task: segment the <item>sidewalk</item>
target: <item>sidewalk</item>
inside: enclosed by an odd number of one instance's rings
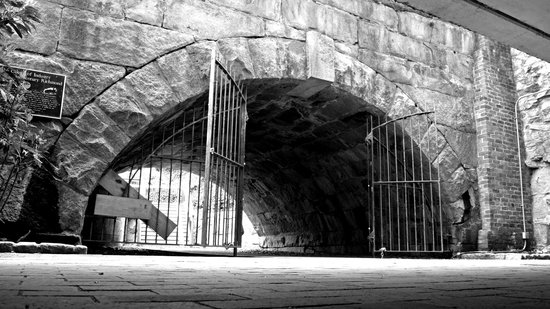
[[[445,260],[297,257],[230,257],[66,255],[1,253],[0,258],[0,308],[275,308],[335,308],[545,308],[550,302],[550,260]]]

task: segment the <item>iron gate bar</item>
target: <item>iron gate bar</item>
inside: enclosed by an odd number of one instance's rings
[[[379,116],[371,117],[367,120],[367,136],[366,141],[370,148],[368,152],[370,159],[367,172],[371,180],[369,185],[370,197],[367,207],[372,228],[372,233],[374,237],[373,248],[384,246],[386,251],[407,251],[440,252],[444,250],[443,233],[443,219],[441,203],[441,183],[439,179],[439,158],[437,154],[433,161],[429,160],[423,153],[429,153],[433,145],[438,145],[439,133],[436,119],[426,118],[428,130],[436,129],[435,142],[428,139],[422,141],[422,131],[416,128],[415,124],[424,125],[413,120],[410,116],[418,116],[434,112],[422,112],[391,120],[387,116],[383,118]],[[438,173],[432,172],[434,167]]]
[[[212,50],[211,83],[208,93],[208,103],[198,99],[190,108],[180,110],[160,121],[144,135],[114,164],[113,169],[121,173],[127,173],[128,184],[136,187],[142,197],[153,201],[158,215],[162,212],[165,217],[176,222],[175,234],[168,235],[162,239],[148,226],[126,219],[105,217],[97,218],[104,227],[94,232],[94,224],[90,224],[89,238],[85,241],[107,241],[157,244],[194,245],[236,247],[241,245],[240,232],[242,215],[245,126],[246,122],[246,99],[242,81],[237,82],[230,71],[216,57],[216,51]],[[115,230],[123,226],[124,237],[115,239]],[[169,231],[157,219],[155,228]],[[186,202],[184,194],[189,194]]]

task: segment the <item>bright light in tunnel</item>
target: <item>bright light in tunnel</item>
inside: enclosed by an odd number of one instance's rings
[[[194,244],[199,242],[202,213],[202,193],[200,188],[204,188],[204,180],[196,174],[184,170],[175,172],[165,169],[161,170],[157,167],[142,168],[139,173],[128,171],[121,172],[119,176],[129,182],[131,186],[139,192],[142,198],[148,199],[174,222],[178,224],[175,230],[169,235],[168,242],[174,244],[179,244],[190,239]],[[247,215],[243,211],[242,222],[242,249],[250,250],[259,249],[260,239]],[[138,242],[148,242],[148,235],[155,235],[154,231],[142,224]],[[212,191],[223,195],[227,194],[223,187],[218,188],[217,184],[212,184]]]

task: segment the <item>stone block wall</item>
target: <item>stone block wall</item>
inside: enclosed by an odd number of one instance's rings
[[[550,248],[550,129],[550,63],[541,60],[516,50],[512,50],[513,61],[519,99],[518,105],[520,112],[521,127],[525,144],[525,150],[522,157],[523,161],[529,169],[530,173],[525,173],[525,181],[531,184],[529,197],[532,203],[533,234],[532,240],[537,249],[548,252]]]
[[[518,151],[516,135],[515,114],[516,91],[510,50],[508,46],[493,41],[478,35],[474,69],[475,101],[474,107],[476,122],[478,158],[478,181],[481,209],[482,229],[479,234],[478,240],[479,250],[503,250],[511,247],[516,248],[522,245],[521,233],[523,230],[520,176],[520,167],[518,163]],[[530,205],[525,205],[528,210]]]
[[[362,202],[354,190],[361,190],[361,177],[354,175],[366,154],[362,143],[364,125],[351,123],[357,113],[369,111],[396,117],[422,111],[435,110],[438,125],[431,118],[431,125],[415,129],[413,137],[418,144],[428,141],[441,141],[436,152],[426,155],[432,160],[440,161],[446,220],[456,223],[455,241],[475,243],[478,220],[476,129],[474,113],[474,81],[489,83],[486,78],[473,79],[475,35],[468,30],[426,16],[393,1],[335,0],[140,0],[114,1],[36,0],[44,21],[29,39],[17,42],[21,48],[7,59],[10,64],[67,75],[66,96],[62,120],[37,120],[37,125],[46,129],[52,148],[52,161],[58,165],[60,182],[54,182],[58,192],[59,230],[73,234],[80,233],[88,197],[101,175],[127,144],[139,137],[149,125],[170,110],[204,93],[207,89],[210,49],[215,45],[230,63],[243,69],[247,78],[267,84],[277,81],[291,80],[293,85],[306,79],[312,71],[311,38],[320,37],[329,49],[331,64],[327,76],[334,76],[333,89],[354,99],[312,98],[315,104],[297,103],[296,110],[318,106],[321,122],[312,122],[294,142],[307,137],[322,149],[339,148],[318,160],[317,171],[351,170],[346,177],[327,177],[337,184],[335,194],[323,175],[308,175],[308,181],[314,189],[326,192],[328,197],[323,205],[311,200],[274,203],[259,192],[251,192],[250,196],[264,199],[248,206],[252,221],[271,247],[308,246],[340,247],[343,233],[358,246],[364,246],[367,226],[361,222]],[[265,106],[274,108],[265,121],[273,124],[278,113],[291,110],[288,105],[268,96],[254,97],[252,88],[250,104],[260,105],[258,114],[270,111]],[[298,150],[293,147],[286,152],[275,152],[274,157],[288,157]],[[260,141],[269,140],[269,132],[256,131]],[[286,142],[298,131],[288,130],[283,134]],[[292,165],[277,169],[293,174]],[[329,227],[313,231],[307,231],[313,225]],[[469,220],[474,225],[466,227],[463,222]],[[270,193],[283,191],[283,185]],[[288,125],[296,129],[297,122]]]

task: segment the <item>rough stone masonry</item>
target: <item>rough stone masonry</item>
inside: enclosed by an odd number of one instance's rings
[[[364,116],[366,112],[397,118],[412,113],[433,110],[439,122],[409,133],[417,142],[439,140],[437,152],[429,156],[432,161],[439,161],[447,233],[467,249],[503,249],[522,244],[509,239],[514,232],[521,236],[515,137],[509,112],[515,96],[509,49],[462,28],[425,15],[393,1],[335,0],[178,0],[104,1],[38,0],[36,4],[42,15],[42,23],[30,37],[16,42],[20,48],[6,60],[13,65],[62,74],[68,76],[62,120],[35,119],[36,126],[46,130],[51,153],[50,158],[58,167],[58,181],[38,170],[28,174],[9,208],[0,214],[14,230],[80,235],[89,198],[99,179],[126,147],[148,130],[155,121],[189,105],[207,91],[210,50],[215,46],[230,64],[240,68],[249,89],[248,173],[244,207],[267,248],[303,251],[305,247],[320,252],[348,254],[365,252],[368,243],[364,204],[366,198],[365,173]],[[315,95],[296,98],[286,94],[313,79],[324,81],[329,86]],[[544,238],[537,238],[538,245],[546,245]]]

